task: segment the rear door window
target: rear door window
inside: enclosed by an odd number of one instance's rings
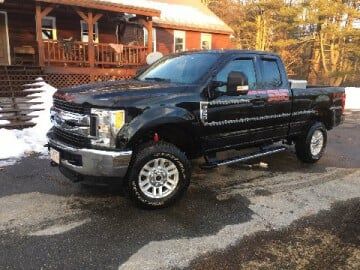
[[[262,77],[263,81],[262,83],[265,88],[277,88],[282,85],[282,82],[280,70],[277,62],[276,59],[261,59],[262,71]]]

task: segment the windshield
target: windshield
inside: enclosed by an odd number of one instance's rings
[[[169,57],[163,59],[153,65],[143,73],[138,76],[137,79],[143,81],[161,81],[177,83],[189,84],[194,83],[200,80],[206,73],[215,63],[219,58],[219,54],[205,53],[195,53],[193,54],[188,54]]]

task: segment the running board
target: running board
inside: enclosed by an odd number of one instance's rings
[[[275,147],[269,147],[256,152],[251,153],[231,158],[223,160],[219,160],[209,161],[201,166],[202,169],[210,169],[218,167],[247,161],[261,157],[267,156],[287,150],[287,147],[283,146],[279,146]]]

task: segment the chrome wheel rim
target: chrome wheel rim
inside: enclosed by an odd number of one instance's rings
[[[318,130],[316,130],[313,134],[311,140],[310,148],[312,156],[317,156],[322,150],[324,143],[324,136],[322,131]]]
[[[144,165],[140,171],[138,179],[138,183],[141,191],[147,196],[154,199],[161,199],[166,197],[173,193],[177,186],[179,181],[179,172],[176,166],[172,161],[165,158],[158,158],[150,161]]]

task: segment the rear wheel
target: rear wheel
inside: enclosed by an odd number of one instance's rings
[[[323,154],[326,147],[327,139],[327,130],[323,123],[318,122],[311,126],[307,133],[303,138],[299,138],[296,142],[295,145],[297,157],[302,161],[306,163],[314,163],[320,160]]]
[[[189,184],[190,178],[190,163],[183,152],[173,145],[168,143],[161,142],[159,143],[152,143],[144,145],[141,150],[137,153],[136,157],[132,164],[130,170],[128,186],[130,196],[135,203],[141,207],[154,209],[169,206],[182,196]]]

